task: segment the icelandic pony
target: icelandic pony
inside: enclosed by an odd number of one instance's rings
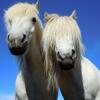
[[[48,80],[49,78],[49,84],[53,85],[53,81],[52,81],[51,77],[56,77],[57,82],[59,87],[60,87],[64,100],[100,100],[100,75],[99,71],[92,62],[85,57],[83,55],[84,48],[81,37],[81,33],[78,24],[77,26],[76,17],[77,19],[76,13],[74,10],[73,13],[69,16],[60,16],[56,14],[51,14],[45,13],[46,24],[44,30],[42,39],[43,43],[43,50],[45,57],[45,65],[47,74],[49,74]]]
[[[20,70],[16,80],[16,95],[15,100],[52,100],[56,100],[57,96],[55,92],[54,91],[55,95],[53,95],[53,93],[51,98],[48,92],[49,92],[47,88],[47,77],[44,72],[45,71],[44,68],[43,61],[41,53],[41,38],[43,30],[42,24],[39,17],[39,2],[35,3],[37,4],[22,3],[18,3],[9,8],[5,13],[4,17],[8,33],[7,38],[8,42],[8,46],[11,53],[17,57],[20,62]]]

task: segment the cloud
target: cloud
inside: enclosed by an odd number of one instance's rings
[[[1,95],[0,93],[0,100],[16,100],[14,98],[14,94],[3,94]]]

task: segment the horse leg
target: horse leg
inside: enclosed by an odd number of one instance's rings
[[[100,100],[100,92],[99,90],[95,99],[96,100]]]
[[[22,74],[22,72],[19,72],[17,76],[16,83],[16,87],[15,100],[28,100],[28,97],[26,92],[25,85]]]

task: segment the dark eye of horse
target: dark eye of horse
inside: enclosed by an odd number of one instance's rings
[[[11,26],[12,23],[12,20],[11,19],[8,20]]]
[[[34,16],[32,19],[33,24],[34,23],[36,23],[36,18]]]

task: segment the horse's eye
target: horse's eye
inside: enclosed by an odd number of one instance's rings
[[[10,19],[8,20],[10,25],[12,24],[12,20]]]
[[[32,19],[33,24],[34,23],[36,23],[36,18],[34,16]]]

